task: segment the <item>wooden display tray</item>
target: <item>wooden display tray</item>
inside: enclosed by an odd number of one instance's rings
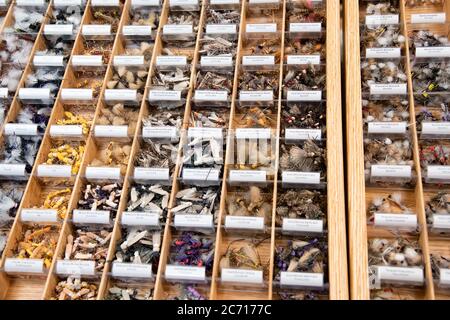
[[[405,72],[408,76],[408,97],[409,105],[411,141],[413,148],[414,170],[416,174],[416,183],[410,188],[402,188],[390,187],[379,188],[366,185],[364,171],[365,164],[364,159],[363,127],[361,77],[360,65],[363,54],[360,50],[360,27],[364,24],[365,8],[366,1],[345,1],[345,63],[347,116],[346,120],[347,160],[347,179],[348,183],[347,194],[348,208],[350,291],[351,299],[365,300],[370,298],[370,292],[368,275],[368,238],[379,236],[390,238],[396,237],[393,233],[375,228],[367,224],[367,208],[374,197],[385,196],[394,192],[402,193],[404,203],[415,210],[421,232],[418,238],[423,251],[425,282],[423,287],[411,289],[407,287],[397,286],[393,289],[394,297],[398,299],[443,299],[448,298],[448,293],[442,293],[433,282],[430,260],[430,254],[436,250],[443,254],[448,253],[448,238],[431,235],[427,227],[425,211],[425,202],[434,191],[423,183],[421,169],[419,161],[419,137],[416,126],[416,109],[411,71],[413,63],[409,45],[410,40],[409,35],[413,29],[419,30],[424,29],[448,35],[447,26],[440,24],[411,24],[411,14],[426,13],[446,12],[448,26],[450,11],[450,1],[445,1],[443,5],[417,5],[413,7],[408,6],[405,0],[400,0],[400,27],[406,38],[405,48],[402,54],[405,58]]]
[[[338,300],[348,299],[347,258],[344,191],[341,101],[340,28],[340,5],[338,0],[327,0],[326,33],[326,56],[323,62],[326,67],[326,108],[327,182],[326,186],[327,202],[328,280],[327,299]],[[112,41],[111,59],[98,78],[103,82],[98,95],[93,101],[83,102],[61,100],[61,89],[53,105],[53,110],[34,167],[18,212],[36,204],[43,183],[42,178],[36,176],[37,166],[45,161],[51,144],[55,139],[49,135],[50,127],[63,118],[64,111],[72,111],[77,114],[83,114],[93,122],[88,135],[74,140],[85,142],[86,148],[79,172],[74,179],[66,218],[59,223],[61,230],[53,261],[47,275],[42,277],[17,277],[0,271],[0,299],[52,299],[56,285],[62,278],[55,274],[57,260],[64,256],[67,233],[74,228],[71,217],[86,184],[91,182],[85,179],[86,168],[96,156],[97,140],[93,134],[93,128],[99,117],[101,108],[112,108],[103,99],[107,81],[113,77],[113,56],[125,54],[124,35],[117,33]],[[219,260],[230,242],[243,237],[237,233],[224,228],[223,224],[226,214],[226,196],[234,190],[228,183],[229,171],[232,165],[227,154],[233,145],[231,136],[227,136],[227,142],[221,190],[220,209],[214,233],[209,235],[215,240],[214,266],[207,283],[199,286],[199,290],[209,299],[258,299],[269,300],[278,298],[273,282],[275,245],[281,241],[275,226],[278,180],[279,139],[274,150],[276,157],[274,171],[268,185],[272,208],[271,221],[267,221],[265,242],[258,247],[262,260],[269,263],[264,278],[264,286],[257,288],[237,288],[220,282]],[[242,1],[240,8],[241,15],[234,68],[233,88],[229,102],[229,122],[226,129],[238,128],[238,85],[242,56],[246,54],[245,27],[247,23],[276,22],[280,46],[280,61],[278,66],[280,89],[284,75],[283,59],[286,25],[286,9],[289,0],[281,1],[273,18],[248,12],[248,1]],[[154,299],[167,299],[178,295],[178,285],[165,281],[164,274],[170,251],[171,239],[180,231],[173,228],[173,215],[170,209],[174,207],[176,194],[181,186],[179,179],[183,152],[181,142],[178,151],[178,160],[173,174],[168,216],[162,229],[163,237],[158,273],[153,281],[143,284],[144,287],[154,287]],[[131,160],[135,158],[141,147],[142,139],[142,118],[159,110],[150,105],[148,98],[151,87],[151,78],[156,72],[156,58],[167,48],[172,49],[170,42],[163,41],[162,28],[166,24],[170,10],[169,0],[163,3],[156,35],[143,99],[136,108],[139,114],[135,132],[129,133],[128,139],[122,142],[131,146]],[[121,236],[121,217],[127,206],[130,188],[133,182],[134,162],[130,160],[125,174],[121,176],[122,192],[118,206],[118,212],[113,221],[113,235],[108,251],[107,263],[101,275],[87,280],[98,285],[97,299],[104,299],[110,286],[120,281],[111,277],[110,273],[117,243]],[[186,141],[186,130],[192,125],[190,120],[198,68],[200,59],[199,52],[208,7],[204,4],[200,10],[200,21],[194,47],[175,52],[189,56],[190,74],[189,88],[183,108],[184,116],[180,141]],[[17,215],[0,266],[4,267],[5,257],[10,257],[16,244],[14,240],[20,235],[22,223]],[[282,90],[278,90],[273,108],[273,135],[279,137],[281,108],[283,104]],[[61,88],[74,88],[75,74],[70,58],[67,65]],[[123,5],[123,11],[118,28],[119,32],[130,20],[131,0],[126,0]],[[71,56],[84,54],[83,37],[79,31],[75,39]],[[7,120],[13,122],[21,105],[16,96]],[[81,25],[89,24],[92,19],[89,1]],[[19,86],[23,87],[27,75],[33,67],[28,63]],[[42,27],[34,51],[43,43]]]

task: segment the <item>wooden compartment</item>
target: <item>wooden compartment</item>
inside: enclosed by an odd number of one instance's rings
[[[425,55],[416,57],[414,34],[419,31],[428,31],[448,39],[448,21],[443,13],[449,14],[449,3],[445,1],[435,3],[427,2],[412,5],[406,0],[398,1],[398,7],[393,7],[390,13],[399,18],[397,21],[375,16],[370,17],[367,21],[378,22],[373,28],[389,25],[396,28],[402,44],[385,44],[385,48],[400,47],[406,79],[407,91],[379,98],[362,88],[361,81],[360,57],[366,54],[363,50],[367,40],[363,35],[366,28],[366,8],[372,3],[367,1],[345,2],[345,22],[347,125],[347,158],[348,168],[347,177],[349,182],[347,199],[348,203],[349,235],[350,291],[352,299],[385,299],[389,300],[416,299],[437,299],[437,284],[433,280],[430,252],[439,248],[439,244],[446,242],[446,235],[437,233],[432,229],[433,211],[428,206],[428,202],[438,194],[434,184],[426,184],[427,170],[420,165],[424,162],[424,155],[421,151],[421,147],[435,143],[440,145],[439,138],[446,139],[446,134],[434,133],[422,132],[423,126],[439,125],[445,121],[445,107],[442,112],[443,116],[434,108],[438,105],[445,106],[446,95],[441,95],[438,88],[435,92],[429,93],[418,86],[417,75],[421,67],[432,61],[438,62],[444,59]],[[416,236],[419,242],[423,256],[424,280],[422,286],[412,288],[407,284],[383,287],[379,289],[370,290],[369,284],[367,239],[375,237],[389,238],[396,237],[388,229],[379,228],[367,223],[368,208],[378,199],[392,194],[396,197],[400,196],[404,207],[399,212],[413,212],[417,217],[418,228]],[[368,124],[377,121],[388,127],[406,123],[410,137],[414,164],[412,168],[414,177],[409,187],[403,188],[391,178],[388,184],[370,185],[364,178],[365,155],[364,140],[376,124]],[[394,140],[397,133],[385,129],[384,136]],[[386,61],[396,60],[392,54]],[[444,194],[446,186],[440,185]],[[373,60],[382,60],[376,56]],[[437,247],[432,247],[435,240]],[[441,210],[438,205],[435,210]],[[447,296],[443,294],[440,298]]]

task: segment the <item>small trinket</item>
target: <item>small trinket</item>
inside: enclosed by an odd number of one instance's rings
[[[35,208],[42,209],[53,209],[57,210],[58,217],[63,220],[64,220],[67,214],[68,204],[72,193],[72,189],[68,188],[57,190],[49,192],[44,201],[42,206]]]
[[[155,185],[148,186],[139,184],[136,184],[131,187],[130,192],[129,199],[126,210],[129,212],[159,212],[162,221],[167,215],[168,205],[171,189],[169,186]]]
[[[327,271],[327,259],[326,257],[327,245],[317,239],[311,239],[306,241],[294,240],[289,240],[286,244],[275,247],[275,256],[274,267],[275,265],[274,280],[279,281],[281,276],[281,272],[297,272],[318,273],[322,273],[325,275]]]
[[[95,261],[95,268],[96,272],[102,272],[105,266],[108,252],[108,250],[112,235],[112,227],[106,227],[97,229],[92,227],[77,226],[76,230],[73,235],[69,234],[67,237],[67,243],[66,243],[64,260],[84,260]]]
[[[22,232],[19,236],[17,248],[13,249],[13,257],[21,259],[44,259],[44,265],[47,269],[50,268],[54,255],[59,236],[59,228],[55,226],[22,225]]]
[[[285,135],[285,128],[311,129],[321,129],[325,130],[326,122],[326,113],[323,107],[316,104],[296,104],[289,104],[283,107],[281,112],[282,130],[282,135]]]
[[[117,285],[108,289],[108,293],[105,298],[105,300],[153,300],[153,288],[139,288],[126,287],[122,285]]]
[[[409,104],[407,100],[396,99],[392,99],[387,101],[367,100],[362,100],[363,112],[363,118],[367,128],[367,123],[378,122],[396,122],[409,121]]]
[[[221,258],[220,263],[220,269],[229,268],[241,269],[262,270],[266,271],[264,266],[261,261],[260,255],[258,251],[258,246],[268,239],[255,240],[255,242],[244,240],[246,239],[241,239],[233,241],[229,244],[227,250]]]
[[[325,57],[326,51],[326,47],[323,38],[317,39],[301,39],[295,38],[293,39],[286,39],[285,51],[285,55],[320,55],[321,57]]]
[[[366,170],[370,168],[371,164],[378,163],[376,164],[399,165],[413,165],[411,145],[410,141],[407,139],[397,139],[391,140],[390,138],[378,139],[370,139],[366,138],[364,141],[364,150],[366,166]]]
[[[445,191],[441,191],[434,195],[430,200],[426,202],[425,207],[425,211],[427,219],[427,222],[429,226],[433,225],[434,219],[434,214],[443,215],[450,215],[450,203],[449,199],[450,195]]]
[[[230,94],[232,90],[233,72],[223,71],[211,72],[213,71],[198,71],[196,81],[196,90],[219,90],[226,91]]]
[[[400,12],[400,5],[399,0],[384,0],[377,3],[367,3],[366,11],[366,15],[378,15],[395,14],[399,14]]]
[[[290,189],[283,190],[277,197],[276,222],[277,226],[282,227],[284,218],[296,219],[300,219],[323,220],[324,226],[326,222],[327,202],[326,194],[318,190]]]
[[[440,269],[450,269],[450,257],[448,256],[441,255],[437,254],[431,254],[431,267],[433,275],[433,279],[439,280],[440,278]]]
[[[56,124],[59,125],[79,125],[82,127],[82,131],[85,136],[89,133],[92,122],[84,117],[83,115],[76,115],[73,113],[65,110],[64,114],[64,118],[62,119],[57,120]]]
[[[227,205],[227,214],[231,216],[248,216],[261,217],[265,218],[265,221],[268,222],[271,220],[272,208],[272,199],[270,194],[266,193],[260,188],[256,186],[250,186],[247,192],[238,192],[227,195],[226,201]]]
[[[156,231],[152,232],[141,228],[128,228],[130,229],[122,228],[122,241],[116,245],[116,254],[115,252],[116,261],[137,264],[151,264],[154,273],[156,274],[160,257],[161,239],[161,231]]]
[[[384,83],[388,84],[401,83],[406,83],[407,77],[401,64],[397,64],[391,61],[378,61],[373,59],[369,59],[361,63],[362,77],[363,85],[365,89],[371,88],[369,87],[374,84]]]
[[[105,166],[110,167],[120,167],[120,172],[123,177],[126,173],[128,164],[131,151],[131,146],[117,142],[109,141],[111,142],[103,143],[98,146],[98,151],[96,157],[89,165],[96,167],[101,167]]]
[[[54,296],[50,299],[55,300],[96,300],[98,289],[98,285],[73,277],[68,277],[67,280],[59,281],[55,289]]]
[[[144,92],[144,90],[148,73],[146,70],[131,70],[130,68],[128,71],[126,66],[121,66],[114,69],[113,75],[112,79],[107,82],[107,89],[132,89],[137,90],[138,94],[138,101],[140,101]]]
[[[16,215],[20,203],[25,189],[25,185],[21,183],[5,182],[0,185],[0,256],[1,256],[6,245],[7,239]]]
[[[239,77],[239,90],[247,90],[251,91],[256,90],[273,90],[275,94],[278,89],[279,76],[277,71],[244,71]]]
[[[402,34],[400,25],[384,25],[380,26],[376,25],[377,26],[366,26],[363,31],[361,37],[362,49],[373,48],[387,48],[389,47],[404,48],[405,43],[406,39]]]
[[[179,285],[179,291],[177,295],[173,296],[170,300],[207,300],[207,299],[204,295],[199,292],[198,288],[192,285]]]
[[[216,220],[219,214],[220,198],[219,194],[220,192],[220,186],[216,187],[194,187],[180,190],[176,194],[176,200],[175,207],[171,210],[173,214],[184,215],[213,215]]]
[[[450,165],[450,147],[444,144],[438,142],[430,141],[421,141],[419,145],[419,151],[421,166],[425,167],[428,165]]]
[[[171,265],[172,264],[186,266],[205,267],[207,275],[210,275],[212,271],[214,256],[214,240],[206,237],[198,233],[190,232],[184,232],[179,236],[174,237],[171,243],[169,259]]]
[[[171,175],[175,167],[178,151],[178,144],[162,142],[156,141],[158,140],[145,139],[145,143],[142,144],[141,148],[135,157],[134,163],[136,167],[155,168],[168,168]]]
[[[85,144],[66,144],[59,142],[51,148],[48,154],[46,164],[51,165],[70,165],[72,169],[71,171],[73,175],[77,174],[81,165],[81,161],[83,157],[85,149]]]
[[[100,210],[111,211],[114,216],[117,212],[119,202],[122,191],[122,185],[115,183],[114,184],[94,185],[88,184],[82,192],[82,198],[78,202],[78,209],[95,211]]]
[[[132,106],[126,106],[120,103],[118,103],[110,107],[106,106],[101,108],[99,114],[96,125],[111,125],[115,126],[128,125],[128,135],[133,136],[136,130],[138,116],[139,114],[139,110]]]
[[[413,83],[414,91],[419,92],[426,97],[432,92],[447,92],[450,88],[450,62],[444,61],[432,61],[434,62],[422,63],[417,63],[413,65],[412,70]]]
[[[185,96],[189,87],[190,78],[188,69],[184,70],[179,68],[174,69],[176,70],[156,70],[156,74],[152,78],[151,83],[152,89],[157,90],[172,90],[181,91]]]
[[[326,149],[316,142],[311,140],[307,140],[301,146],[284,144],[281,145],[280,168],[286,171],[315,172],[321,172],[321,179],[326,180]]]
[[[393,240],[376,238],[369,240],[369,266],[375,266],[379,265],[403,267],[421,266],[423,264],[422,255],[422,251],[417,241],[411,241],[404,238],[391,239]]]
[[[26,7],[14,6],[13,16],[14,18],[14,25],[13,27],[16,32],[21,32],[29,34],[35,34],[39,33],[42,21],[44,18],[44,11],[46,6],[40,7],[42,8],[36,7]]]
[[[368,209],[369,221],[373,223],[375,218],[375,214],[379,213],[388,214],[414,214],[413,210],[409,208],[403,203],[402,194],[400,193],[393,193],[385,197],[377,197],[373,199]]]

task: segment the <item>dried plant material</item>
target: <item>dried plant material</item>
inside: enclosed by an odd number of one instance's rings
[[[107,106],[101,108],[98,118],[96,122],[97,125],[111,125],[115,126],[126,125],[128,126],[128,135],[133,136],[136,130],[137,122],[139,114],[139,110],[132,106],[126,106],[121,103],[117,103],[111,107]]]
[[[385,48],[389,47],[404,48],[406,40],[405,36],[402,35],[402,31],[400,25],[384,25],[380,26],[365,26],[362,32],[361,37],[362,50],[370,48]]]
[[[400,5],[399,0],[384,0],[377,3],[367,3],[366,11],[366,15],[376,15],[395,14],[399,14],[400,12]]]
[[[177,294],[169,299],[170,300],[207,300],[207,299],[195,286],[191,285],[183,286],[185,285],[179,285],[179,289]]]
[[[242,192],[228,193],[226,200],[227,210],[227,214],[231,216],[248,216],[261,217],[265,218],[265,221],[268,222],[271,220],[272,208],[272,199],[271,194],[265,193],[265,191],[260,188],[256,186],[250,186],[247,192]]]
[[[311,140],[307,140],[301,145],[294,145],[282,144],[281,147],[280,166],[281,170],[288,171],[313,172],[321,172],[321,179],[326,179],[326,149],[321,146],[318,142]]]
[[[51,300],[96,300],[97,295],[98,291],[98,287],[96,284],[81,280],[81,279],[73,277],[68,277],[67,280],[60,281],[56,286],[54,294]]]
[[[377,60],[373,59],[369,59],[362,62],[361,65],[362,75],[363,89],[369,89],[371,85],[379,83],[391,84],[398,83],[407,83],[407,77],[404,71],[402,64],[396,63],[392,61]]]
[[[423,262],[422,257],[422,251],[418,242],[399,237],[396,239],[381,239],[377,238],[369,240],[368,244],[369,248],[369,266],[376,266],[381,265],[403,267],[422,266]]]
[[[438,254],[431,254],[431,266],[433,277],[433,279],[438,280],[440,279],[440,270],[443,269],[450,269],[450,257]]]
[[[170,246],[170,251],[168,264],[172,264],[185,266],[206,267],[206,275],[211,275],[214,257],[214,240],[198,233],[190,232],[184,232],[178,236],[174,236]]]
[[[375,290],[371,290],[371,299],[374,300],[416,300],[411,296],[402,292],[401,294],[398,292],[393,288],[383,288],[385,289]]]
[[[275,57],[275,63],[279,63],[280,61],[281,55],[280,40],[278,39],[256,39],[258,40],[254,40],[247,42],[246,46],[250,48],[250,54],[255,55],[274,55]]]
[[[279,78],[278,71],[245,71],[240,74],[239,79],[239,90],[249,90],[251,91],[256,90],[273,90],[276,95],[279,85]]]
[[[276,123],[275,115],[271,108],[249,107],[251,108],[246,108],[238,109],[237,114],[240,114],[236,120],[238,127],[251,128],[269,128],[273,127]]]
[[[140,149],[135,158],[134,163],[136,167],[155,168],[168,168],[170,175],[175,168],[176,161],[178,153],[178,143],[159,142],[158,140],[145,139],[145,143],[143,143]]]
[[[422,167],[426,167],[429,165],[450,165],[450,147],[447,145],[438,141],[421,141],[419,145],[419,150],[420,162]]]
[[[106,24],[111,25],[111,33],[117,33],[118,27],[120,21],[122,9],[122,4],[116,7],[108,6],[110,7],[99,7],[91,6],[92,14],[93,19],[90,22],[90,24]]]
[[[220,263],[220,269],[226,268],[245,269],[258,270],[265,269],[262,263],[258,249],[259,245],[267,239],[263,239],[256,242],[247,241],[243,239],[230,242],[226,251],[221,258]]]
[[[123,177],[126,173],[128,164],[131,151],[131,145],[110,141],[112,142],[104,143],[98,145],[98,149],[96,157],[92,161],[89,165],[96,167],[101,167],[105,166],[110,167],[120,167],[120,172]]]
[[[170,198],[171,186],[153,185],[149,186],[138,184],[136,184],[131,187],[128,201],[126,210],[129,212],[154,212],[159,213],[162,221],[167,216],[169,199]]]
[[[300,2],[296,1],[294,5],[288,10],[289,23],[315,23],[319,22],[325,25],[326,21],[326,9],[324,5],[316,5],[312,4],[312,1],[304,2]]]
[[[29,6],[24,7],[18,6],[14,6],[13,13],[14,23],[13,27],[16,32],[21,32],[31,34],[38,34],[43,20],[46,6],[37,7]]]
[[[34,208],[43,209],[53,209],[57,210],[58,217],[63,220],[67,214],[68,204],[71,197],[72,192],[72,188],[65,188],[63,189],[55,190],[48,193],[42,205],[41,206],[37,206]]]
[[[433,225],[434,219],[434,214],[443,215],[450,215],[450,194],[444,191],[440,191],[430,199],[430,200],[426,202],[425,207],[425,211],[427,219],[427,223],[429,226]]]
[[[194,187],[180,190],[175,194],[176,201],[174,206],[171,211],[174,215],[213,215],[216,220],[218,216],[220,208],[220,186],[215,187]]]
[[[152,57],[154,45],[154,43],[143,41],[137,41],[139,40],[134,41],[130,39],[129,39],[126,45],[125,51],[124,53],[125,55],[134,56],[144,56],[144,60],[146,64],[150,62]]]
[[[136,70],[125,66],[121,66],[114,69],[112,79],[108,81],[106,85],[107,89],[128,89],[137,90],[138,94],[138,101],[140,101],[144,92],[147,77],[148,73],[146,70]]]
[[[50,268],[55,252],[60,230],[58,226],[56,226],[22,225],[22,233],[19,235],[17,247],[13,249],[13,257],[21,259],[43,259],[45,268]]]
[[[420,92],[424,97],[428,96],[432,92],[448,92],[450,88],[450,62],[442,60],[444,61],[436,61],[425,63],[417,63],[413,64],[412,69],[413,87],[415,92]]]
[[[115,261],[138,264],[151,264],[153,271],[156,275],[160,256],[160,250],[162,242],[162,236],[160,231],[151,231],[140,228],[128,228],[130,229],[122,228],[122,239],[117,243],[115,257],[117,257]]]
[[[181,128],[183,121],[184,110],[176,109],[178,110],[167,110],[164,108],[159,108],[143,119],[142,120],[144,128],[146,126],[150,127],[151,126],[174,126],[177,128]]]
[[[374,222],[375,214],[379,213],[388,214],[415,214],[413,210],[404,204],[403,197],[401,193],[392,193],[385,197],[377,197],[373,199],[368,209],[369,219],[370,222]]]
[[[282,135],[285,135],[285,129],[289,128],[304,129],[321,129],[323,134],[325,129],[326,123],[326,112],[324,107],[320,105],[314,104],[302,104],[295,103],[282,106],[281,117],[282,131]]]
[[[175,70],[156,70],[154,75],[151,80],[151,85],[153,90],[171,90],[182,91],[182,95],[186,95],[189,88],[189,83],[190,79],[189,70],[187,69],[184,70],[180,68],[176,68]]]
[[[70,144],[61,142],[57,142],[49,151],[46,162],[45,163],[49,165],[70,165],[72,169],[71,170],[71,174],[76,175],[80,168],[82,159],[85,151],[85,147],[84,143],[74,143]]]
[[[104,300],[153,300],[153,296],[154,292],[153,288],[128,287],[124,285],[117,285],[108,289],[108,292]]]
[[[407,139],[397,139],[391,140],[390,138],[378,139],[368,139],[367,137],[364,141],[364,152],[365,156],[364,158],[366,165],[366,169],[370,168],[372,164],[402,165],[413,165],[412,154],[412,149],[410,141]]]
[[[240,22],[240,14],[239,10],[216,10],[209,7],[206,10],[206,24],[239,24]]]
[[[191,139],[185,146],[183,150],[183,163],[185,166],[202,167],[209,167],[214,166],[218,168],[223,165],[224,151],[223,139],[201,137]]]
[[[85,210],[89,210],[93,211],[100,210],[110,211],[114,216],[117,212],[121,194],[122,194],[122,185],[117,183],[112,184],[95,185],[87,184],[82,192],[82,196],[78,203],[78,209]]]
[[[275,250],[275,255],[274,268],[275,266],[274,279],[280,282],[281,272],[297,272],[320,273],[326,274],[327,270],[327,260],[326,253],[328,248],[327,244],[316,239],[309,239],[304,241],[300,240],[288,240],[287,243],[277,246]]]
[[[192,127],[197,127],[220,128],[225,128],[228,126],[229,118],[229,109],[214,108],[214,110],[208,110],[204,109],[196,110],[191,111],[191,117],[190,115]]]
[[[95,261],[95,271],[101,273],[105,266],[110,242],[112,237],[112,228],[110,227],[97,228],[80,226],[82,227],[77,227],[73,235],[69,234],[67,237],[67,243],[66,243],[64,260],[80,260]]]
[[[83,54],[86,55],[101,55],[103,58],[103,64],[106,65],[109,63],[113,46],[113,41],[107,40],[99,40],[95,39],[97,40],[84,40],[83,44],[84,46],[84,50]],[[103,76],[104,72],[104,70],[100,70],[102,71],[94,71],[96,72],[98,76]]]
[[[200,40],[201,46],[199,50],[199,54],[205,56],[230,56],[235,57],[236,55],[237,45],[235,41],[230,41],[230,40],[220,36],[204,35],[202,39]]]
[[[82,127],[82,131],[85,136],[89,133],[92,122],[93,121],[89,120],[82,115],[81,114],[77,115],[71,112],[65,110],[63,119],[61,119],[57,120],[56,124],[59,125],[78,125]]]
[[[294,38],[292,39],[286,39],[285,52],[284,50],[285,55],[319,55],[324,58],[326,53],[326,47],[324,38],[314,39],[302,39]]]
[[[199,23],[199,16],[200,18],[199,12],[191,11],[174,11],[170,12],[168,17],[167,24],[188,25],[192,25],[193,27],[193,31],[196,33],[198,30],[200,24]]]
[[[17,211],[25,189],[25,184],[23,183],[5,182],[0,184],[0,256],[1,256],[6,245],[7,239],[16,215],[17,215]]]
[[[233,87],[232,83],[233,79],[233,72],[225,71],[215,71],[217,72],[209,71],[201,71],[201,70],[197,72],[196,84],[195,87],[198,90],[218,90],[225,91],[231,93]]]
[[[386,101],[362,100],[363,112],[363,118],[366,128],[368,123],[377,122],[396,122],[409,121],[410,114],[409,111],[409,103],[407,100],[397,99],[393,99]]]
[[[410,49],[416,48],[425,47],[434,47],[449,46],[450,44],[448,37],[446,35],[436,34],[430,31],[422,30],[413,31],[409,38],[411,38],[410,43]]]
[[[282,227],[284,218],[295,219],[300,219],[323,220],[325,226],[326,223],[327,201],[326,194],[318,190],[290,189],[285,190],[281,190],[277,198],[276,221],[277,226]]]
[[[133,8],[129,11],[130,15],[130,24],[133,25],[147,26],[151,26],[152,30],[154,30],[158,27],[159,23],[159,12],[153,9],[148,9],[144,8],[140,7],[142,8],[137,8],[133,9]]]

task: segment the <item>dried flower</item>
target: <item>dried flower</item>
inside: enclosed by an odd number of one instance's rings
[[[364,89],[368,89],[372,84],[381,83],[391,84],[396,83],[406,83],[407,77],[404,71],[402,64],[398,64],[392,61],[386,61],[371,59],[366,60],[361,63],[362,76],[363,85]]]
[[[362,49],[373,48],[381,48],[394,47],[403,48],[405,44],[406,38],[402,34],[401,30],[400,25],[385,25],[379,26],[367,26],[363,29],[361,37]]]
[[[179,285],[179,293],[171,298],[170,300],[207,300],[207,298],[197,289],[200,289],[192,285],[182,286],[184,285]]]
[[[57,142],[49,151],[47,158],[46,164],[51,165],[70,165],[72,168],[72,174],[75,175],[77,174],[81,165],[81,161],[83,157],[85,149],[84,143],[77,143],[69,144],[61,142]]]
[[[436,194],[428,201],[426,202],[425,207],[425,211],[427,219],[427,223],[430,227],[433,223],[435,214],[442,215],[446,215],[450,214],[450,206],[449,195],[446,191],[441,191]]]
[[[407,100],[395,99],[384,101],[362,100],[364,123],[367,124],[373,122],[395,122],[408,121],[410,116],[409,111],[409,104]]]
[[[211,274],[214,256],[214,240],[203,236],[197,233],[189,232],[184,232],[179,236],[175,236],[170,245],[169,263],[178,265],[187,266],[206,267],[206,274]]]
[[[378,139],[369,139],[365,138],[364,141],[364,151],[365,155],[366,169],[370,168],[372,164],[402,165],[401,164],[413,166],[411,144],[408,139],[399,139],[391,140],[390,138]]]
[[[422,141],[419,145],[419,151],[421,166],[425,167],[428,165],[450,165],[450,147],[445,144],[433,141]]]

